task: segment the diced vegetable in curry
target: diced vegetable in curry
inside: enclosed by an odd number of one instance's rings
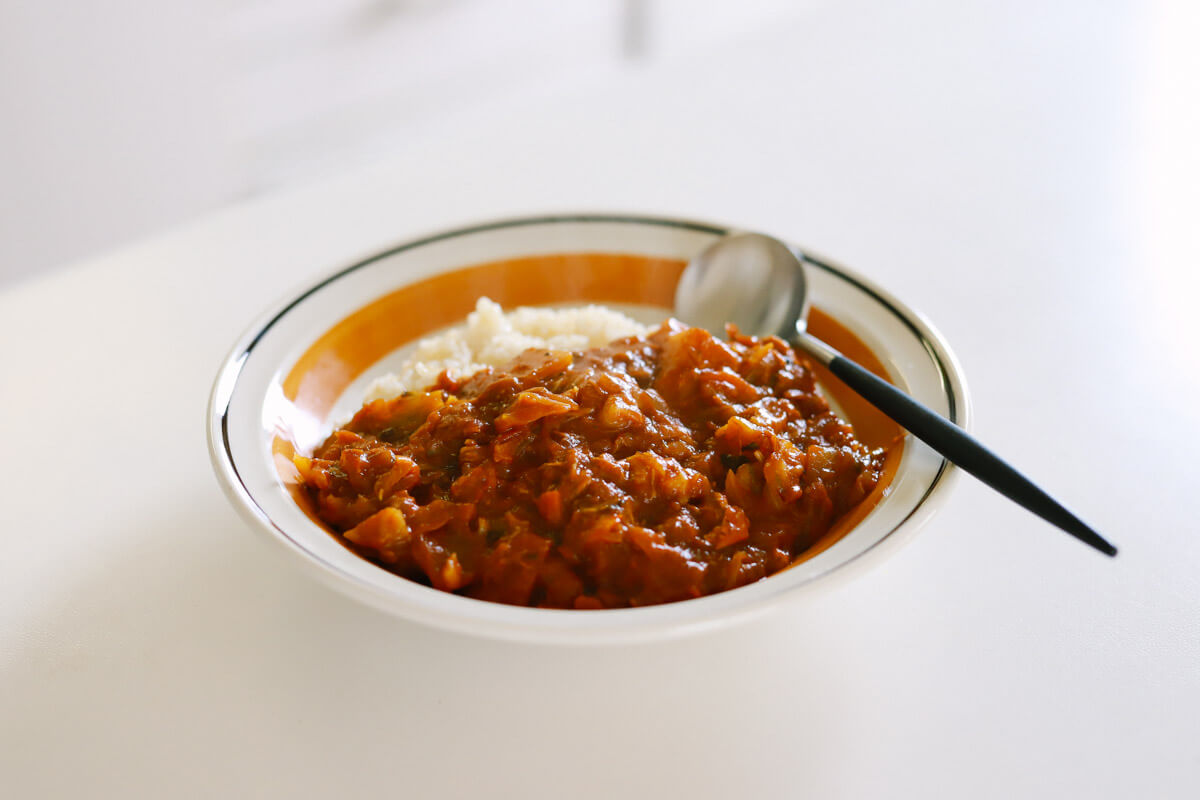
[[[321,517],[360,553],[401,576],[469,597],[518,605],[578,609],[642,606],[694,598],[751,583],[788,567],[873,489],[879,479],[885,451],[865,448],[819,393],[807,362],[782,340],[732,335],[729,343],[671,321],[649,335],[578,353],[527,351],[505,370],[485,370],[459,383],[443,375],[431,390],[369,403],[309,457],[294,460]]]

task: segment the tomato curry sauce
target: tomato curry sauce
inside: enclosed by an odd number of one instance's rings
[[[645,337],[630,338],[579,353],[528,350],[504,370],[487,369],[459,382],[444,376],[430,390],[368,403],[308,457],[294,459],[302,480],[315,501],[317,513],[360,553],[396,574],[474,598],[528,606],[585,609],[639,606],[682,600],[735,588],[780,571],[802,555],[843,515],[864,499],[880,479],[885,450],[866,448],[820,395],[809,363],[781,339],[742,336],[732,329],[728,343],[672,320]]]

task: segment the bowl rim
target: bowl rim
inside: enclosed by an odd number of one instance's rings
[[[218,369],[206,409],[207,444],[214,471],[224,493],[245,520],[293,553],[324,582],[382,610],[398,615],[394,594],[382,591],[309,550],[283,528],[257,502],[238,471],[228,437],[228,417],[234,389],[253,348],[279,320],[312,295],[350,273],[397,254],[445,240],[508,228],[567,223],[607,223],[664,226],[723,236],[745,228],[697,220],[638,213],[576,212],[514,216],[451,228],[409,238],[336,269],[297,292],[290,292],[258,317],[239,336]],[[601,628],[583,625],[571,636],[562,627],[531,626],[532,619],[580,615],[574,610],[535,609],[476,600],[472,601],[526,619],[483,630],[479,624],[496,620],[470,619],[448,611],[407,618],[427,625],[508,640],[599,644],[675,637],[724,626],[765,612],[785,596],[830,583],[837,576],[845,578],[906,542],[927,521],[957,479],[957,469],[943,458],[935,475],[908,513],[866,549],[798,584],[703,617],[677,621],[660,619],[647,625],[648,619],[676,607],[701,604],[706,598],[641,608],[588,611],[588,618],[606,617],[619,623]],[[948,406],[948,418],[969,431],[971,420],[971,401],[959,361],[941,334],[926,317],[857,272],[784,239],[808,265],[847,281],[883,306],[912,332],[935,365]],[[637,628],[619,626],[621,619]]]

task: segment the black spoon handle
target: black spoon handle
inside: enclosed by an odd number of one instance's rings
[[[1085,543],[1110,556],[1116,556],[1117,549],[1071,512],[960,427],[950,422],[888,383],[809,335],[798,336],[797,345],[829,367],[831,372],[864,398],[948,460],[1007,497]]]

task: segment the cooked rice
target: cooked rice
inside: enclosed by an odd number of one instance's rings
[[[462,326],[419,340],[407,359],[396,372],[379,378],[367,389],[366,400],[390,399],[406,392],[424,389],[433,384],[444,369],[456,381],[465,378],[486,367],[502,366],[527,349],[579,350],[603,345],[620,338],[647,334],[649,328],[618,312],[598,305],[559,309],[520,307],[506,314],[498,303],[482,296]]]

